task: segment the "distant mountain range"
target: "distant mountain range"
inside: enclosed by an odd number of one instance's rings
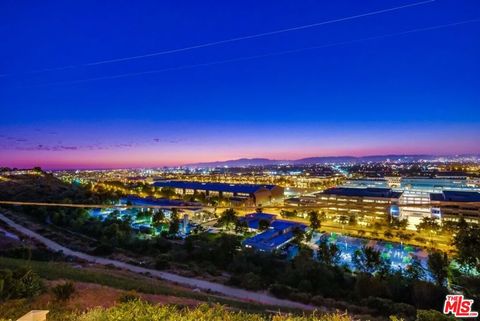
[[[208,162],[196,163],[185,165],[185,167],[207,167],[211,168],[216,167],[222,167],[226,166],[231,167],[260,166],[285,164],[300,165],[334,163],[343,163],[348,162],[353,163],[376,162],[380,162],[388,160],[398,160],[400,159],[404,161],[431,160],[439,158],[441,156],[427,155],[376,155],[359,157],[351,156],[335,156],[313,157],[305,158],[294,160],[276,160],[265,158],[244,158],[233,160]],[[454,157],[452,156],[444,156],[447,157]]]

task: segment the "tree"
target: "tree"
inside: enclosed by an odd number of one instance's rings
[[[152,217],[152,211],[150,209],[146,209],[148,210],[142,211],[137,212],[136,217],[137,220],[140,221],[150,221]]]
[[[425,278],[425,270],[417,256],[413,256],[412,259],[411,263],[406,267],[405,274],[406,277],[412,280],[421,280]]]
[[[440,230],[440,226],[437,219],[433,217],[423,217],[421,221],[416,227],[418,231],[423,231],[427,232],[432,233],[438,232]]]
[[[440,286],[444,286],[448,275],[448,269],[449,263],[448,258],[446,254],[440,251],[436,251],[429,254],[428,259],[428,268],[430,272],[436,283]]]
[[[456,258],[458,262],[467,266],[471,268],[476,268],[480,270],[480,228],[478,225],[474,225],[462,224],[463,226],[459,229],[457,233],[454,237],[453,242],[457,250]]]
[[[296,244],[299,247],[304,240],[305,238],[305,231],[301,228],[297,226],[297,227],[294,228],[292,232],[293,232],[293,238],[292,243]]]
[[[175,208],[174,207],[171,211],[171,215],[169,227],[169,232],[167,232],[171,235],[175,235],[177,234],[179,230],[180,222],[178,215],[178,210]]]
[[[327,217],[324,211],[321,211],[318,216],[318,218],[320,221],[321,222],[325,221],[327,218]]]
[[[108,216],[107,219],[111,221],[115,221],[119,219],[120,212],[117,210],[112,211]]]
[[[319,244],[318,253],[318,260],[324,264],[332,266],[337,265],[340,259],[341,252],[337,245],[332,243],[333,244],[329,244],[326,239],[322,239]]]
[[[228,209],[227,209],[223,212],[218,220],[218,224],[221,226],[225,227],[226,229],[230,229],[231,227],[236,225],[238,219],[237,217],[237,213],[234,209],[230,208]]]
[[[248,225],[246,221],[244,220],[237,220],[236,224],[235,225],[235,232],[239,234],[245,234],[248,230]]]
[[[378,272],[387,268],[389,263],[381,257],[381,253],[373,248],[368,246],[363,246],[362,248],[355,251],[353,256],[352,261],[355,267],[358,271],[372,274]]]
[[[408,219],[400,219],[389,215],[390,219],[387,223],[388,226],[394,229],[400,229],[405,230],[408,225]]]
[[[0,299],[11,299],[30,298],[35,296],[39,294],[43,289],[43,284],[39,276],[31,269],[22,267],[12,271],[8,269],[0,270],[0,283],[1,287],[0,292]]]
[[[393,236],[392,232],[388,230],[384,232],[385,239],[386,238],[392,238]]]
[[[259,221],[259,230],[262,231],[263,231],[269,228],[270,224],[271,223],[267,220],[263,220],[263,219]]]
[[[310,223],[310,227],[312,230],[313,231],[317,231],[321,226],[321,220],[320,222],[318,211],[313,210],[308,213],[308,215]]]
[[[345,215],[341,215],[338,219],[340,223],[340,224],[344,225],[348,223],[349,219],[349,217]]]
[[[280,215],[284,218],[294,217],[298,214],[296,210],[291,211],[285,210],[281,210],[280,213]]]
[[[158,212],[154,213],[152,217],[152,225],[156,228],[157,228],[163,223],[165,219],[165,215],[163,211],[162,210],[158,210]]]
[[[355,214],[350,214],[348,217],[348,224],[352,226],[355,226],[357,224],[357,220]]]

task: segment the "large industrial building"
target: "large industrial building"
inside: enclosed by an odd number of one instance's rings
[[[460,177],[456,176],[452,177],[438,176],[440,177],[401,177],[372,178],[352,179],[346,181],[343,187],[351,189],[359,189],[358,193],[363,193],[364,190],[373,187],[384,187],[388,186],[395,192],[402,193],[397,203],[401,205],[399,211],[400,217],[408,220],[408,229],[415,229],[424,217],[436,217],[447,220],[453,220],[458,219],[459,215],[467,215],[472,221],[477,212],[472,205],[465,210],[465,206],[451,206],[451,201],[446,201],[449,194],[452,198],[457,199],[461,196],[469,195],[474,198],[475,192],[480,191],[472,182],[472,180],[465,177]],[[445,206],[442,214],[440,208],[430,204],[439,201],[441,197],[444,197],[444,202],[450,202],[449,206]]]
[[[444,191],[440,193],[431,193],[430,197],[432,208],[432,215],[440,218],[444,221],[450,221],[457,222],[461,216],[469,223],[473,223],[480,224],[480,193],[472,191]]]
[[[153,186],[164,188],[170,188],[174,189],[175,193],[182,195],[190,195],[204,193],[207,197],[212,196],[218,196],[229,200],[232,205],[258,206],[282,203],[284,198],[284,188],[276,185],[233,184],[223,183],[209,183],[201,182],[179,181],[156,181]]]
[[[329,216],[336,217],[339,219],[343,216],[349,217],[353,215],[359,224],[368,224],[380,220],[384,220],[387,215],[391,215],[398,216],[399,212],[398,205],[402,193],[394,191],[388,188],[374,188],[370,187],[364,188],[341,187],[332,188],[316,194],[317,201],[316,203],[324,208],[324,212]]]

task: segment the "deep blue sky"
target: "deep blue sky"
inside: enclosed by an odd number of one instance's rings
[[[160,165],[243,157],[298,158],[306,156],[394,153],[480,153],[480,21],[443,28],[261,58],[112,79],[92,80],[93,78],[193,65],[344,42],[480,18],[480,2],[475,0],[443,0],[372,16],[291,32],[166,55],[88,67],[83,65],[93,62],[145,54],[320,22],[418,2],[410,0],[394,1],[247,1],[1,1],[0,6],[0,96],[0,165],[61,167],[132,166]],[[46,72],[34,71],[65,66],[77,67]]]

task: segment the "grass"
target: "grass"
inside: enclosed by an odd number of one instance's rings
[[[199,321],[203,320],[214,321],[276,321],[353,321],[349,316],[341,316],[337,314],[323,315],[298,316],[275,314],[277,315],[254,314],[241,311],[231,311],[221,306],[216,305],[212,306],[206,305],[201,305],[195,308],[186,308],[180,309],[174,306],[168,305],[162,306],[150,304],[146,302],[137,300],[112,307],[107,309],[103,308],[95,308],[83,313],[59,311],[53,311],[48,315],[48,321],[115,321],[119,320],[126,321]]]
[[[61,262],[27,261],[28,260],[0,257],[0,268],[4,268],[15,269],[21,267],[28,266],[41,277],[48,280],[67,279],[73,281],[98,284],[118,289],[127,290],[134,290],[141,293],[150,294],[155,294],[187,298],[210,303],[220,303],[231,307],[254,312],[263,312],[267,310],[277,311],[280,307],[275,307],[253,303],[233,300],[227,298],[210,295],[170,286],[163,281],[113,269],[109,270],[86,268],[75,268],[68,264]],[[282,308],[281,310],[295,313],[299,313],[300,311],[293,309]]]

